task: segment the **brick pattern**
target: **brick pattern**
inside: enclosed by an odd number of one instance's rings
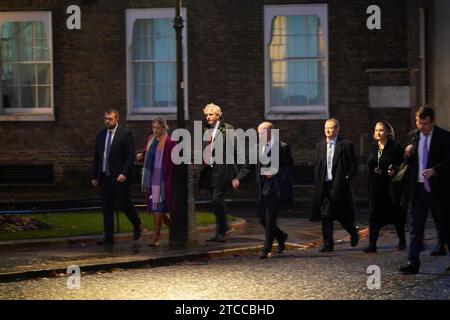
[[[236,127],[249,128],[264,120],[264,22],[263,5],[328,3],[329,27],[329,113],[341,121],[341,133],[355,143],[361,164],[365,164],[374,122],[380,118],[393,122],[401,141],[412,126],[411,117],[413,110],[382,109],[370,110],[368,106],[368,84],[387,85],[411,85],[417,97],[418,71],[418,40],[417,31],[418,7],[425,1],[389,0],[376,1],[382,11],[382,30],[370,30],[366,29],[366,8],[373,3],[368,0],[343,1],[339,0],[317,1],[282,0],[187,0],[188,40],[189,114],[191,120],[203,120],[202,107],[211,101],[223,107],[225,120]],[[49,10],[53,11],[54,101],[56,122],[3,122],[0,127],[0,163],[55,163],[56,183],[62,185],[80,181],[83,186],[89,179],[91,156],[96,132],[102,128],[103,109],[116,107],[122,114],[121,124],[133,129],[138,149],[142,147],[150,129],[150,121],[126,121],[126,86],[125,9],[130,8],[173,7],[176,1],[134,0],[88,1],[62,0],[17,0],[0,2],[0,11]],[[315,144],[323,138],[323,120],[282,120],[273,122],[281,131],[282,139],[291,144],[296,164],[307,165],[313,162]],[[82,12],[82,28],[79,32],[66,30],[66,7],[72,4],[80,5]],[[410,73],[367,74],[366,70],[373,68],[406,68]],[[365,170],[363,165],[354,187],[362,198],[365,194]],[[169,127],[174,128],[177,122],[169,121]],[[190,120],[186,126],[192,128]]]

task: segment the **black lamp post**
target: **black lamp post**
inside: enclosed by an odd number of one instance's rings
[[[170,228],[169,247],[176,247],[185,246],[188,242],[188,169],[187,164],[183,163],[174,166],[172,187],[173,191],[172,200],[171,225]],[[176,43],[177,87],[177,128],[185,128],[184,93],[183,66],[182,41],[183,19],[181,15],[182,0],[176,0],[176,15],[174,21],[174,27],[176,34]]]

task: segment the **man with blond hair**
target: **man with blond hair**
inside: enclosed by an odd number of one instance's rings
[[[210,193],[212,204],[216,218],[216,232],[215,236],[207,240],[211,242],[225,242],[227,233],[233,230],[228,225],[226,219],[226,210],[224,198],[226,192],[231,186],[231,180],[237,176],[238,169],[236,164],[227,164],[225,160],[226,156],[225,148],[226,144],[226,129],[235,129],[223,120],[222,111],[218,105],[211,103],[202,108],[206,120],[203,127],[203,134],[206,138],[203,144],[203,168],[201,173],[199,182],[200,188],[208,189]],[[221,155],[221,159],[217,158]]]

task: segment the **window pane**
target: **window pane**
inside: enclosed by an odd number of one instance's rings
[[[157,107],[169,107],[170,105],[170,100],[168,92],[168,86],[164,85],[155,85],[154,88],[155,95],[155,99],[154,106]]]
[[[175,59],[175,35],[170,19],[137,19],[134,24],[133,31],[133,36],[132,55],[134,60],[164,60]]]
[[[6,108],[18,108],[19,106],[18,95],[19,97],[18,88],[18,87],[7,86],[3,86],[3,107]]]
[[[314,105],[324,103],[325,99],[324,85],[325,81],[325,67],[323,58],[325,57],[325,46],[320,24],[320,18],[316,15],[291,15],[287,16],[276,16],[273,21],[272,26],[272,36],[269,48],[269,52],[271,73],[271,96],[272,105],[277,106],[283,106]]]
[[[167,63],[155,63],[154,66],[153,83],[157,85],[166,85],[167,83]]]
[[[39,64],[37,65],[38,69],[38,83],[41,84],[51,84],[50,69],[50,64]]]
[[[307,44],[306,46],[308,50],[306,57],[317,57],[319,56],[319,52],[318,45],[319,47],[317,35],[312,35],[314,36],[308,36],[307,39]]]
[[[176,84],[172,85],[170,85],[168,86],[169,92],[168,96],[169,98],[169,105],[171,106],[175,106],[177,105],[176,89]]]
[[[287,62],[285,61],[273,61],[271,68],[272,82],[276,87],[276,83],[282,82],[286,82],[287,80],[287,70],[286,65],[287,67]]]
[[[36,90],[37,88],[34,86],[21,86],[23,87],[19,87],[22,101],[21,102],[21,107],[24,108],[33,108],[37,107]]]
[[[287,46],[287,53],[288,57],[292,58],[299,57],[308,57],[308,43],[307,41],[308,37],[306,36],[290,36],[286,38]]]
[[[13,61],[17,60],[16,41],[16,40],[13,36],[13,23],[9,22],[4,22],[1,27],[1,60],[4,61]]]
[[[151,91],[150,87],[146,86],[135,86],[134,103],[134,107],[137,108],[149,107],[152,106],[151,101]]]
[[[35,62],[40,61],[48,61],[50,58],[47,27],[43,21],[10,21],[2,23],[0,27],[0,61],[3,96],[3,108],[24,108],[51,107],[51,62],[40,64]],[[38,84],[45,85],[44,87],[38,86]],[[40,13],[35,13],[41,17]]]
[[[39,87],[38,91],[39,95],[39,107],[44,108],[49,108],[51,107],[50,94],[50,87]]]
[[[19,66],[19,74],[20,84],[27,85],[32,85],[36,84],[36,65],[32,64],[22,64],[20,65]]]
[[[306,61],[289,61],[288,64],[288,81],[291,82],[295,82],[304,81],[302,82],[308,81],[308,75],[307,70],[308,62]]]
[[[11,63],[3,63],[2,66],[2,80],[4,85],[9,85],[13,84],[14,74],[14,69],[15,65]]]
[[[155,18],[151,19],[135,19],[133,25],[131,54],[132,60],[132,73],[134,96],[133,108],[172,107],[176,105],[176,44],[172,18]]]
[[[168,47],[167,56],[168,60],[172,60],[175,61],[176,59],[176,42],[175,37],[171,37],[173,38],[169,38],[167,43]]]
[[[287,19],[287,29],[289,35],[304,35],[308,34],[307,23],[306,16],[288,16]]]
[[[49,51],[47,45],[47,39],[43,38],[38,38],[40,39],[35,39],[34,56],[34,60],[37,61],[45,61],[49,60]]]
[[[153,63],[147,62],[138,62],[134,63],[133,64],[134,84],[139,86],[144,85],[148,85],[152,84],[152,77]]]
[[[272,105],[275,106],[280,106],[287,105],[287,92],[285,84],[281,85],[275,86],[273,86],[271,91],[272,95]]]
[[[307,105],[307,95],[308,87],[307,83],[303,82],[296,82],[298,83],[293,83],[289,85],[289,105],[293,106],[298,105]]]
[[[132,51],[132,55],[134,60],[148,60],[153,59],[153,44],[152,39],[153,27],[152,20],[137,19],[134,24],[133,30]]]

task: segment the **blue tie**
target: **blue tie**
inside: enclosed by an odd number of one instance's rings
[[[109,163],[108,158],[109,160],[110,151],[112,136],[112,132],[110,131],[108,131],[107,136],[108,134],[108,138],[106,147],[105,160],[105,173],[108,177],[110,174]]]

